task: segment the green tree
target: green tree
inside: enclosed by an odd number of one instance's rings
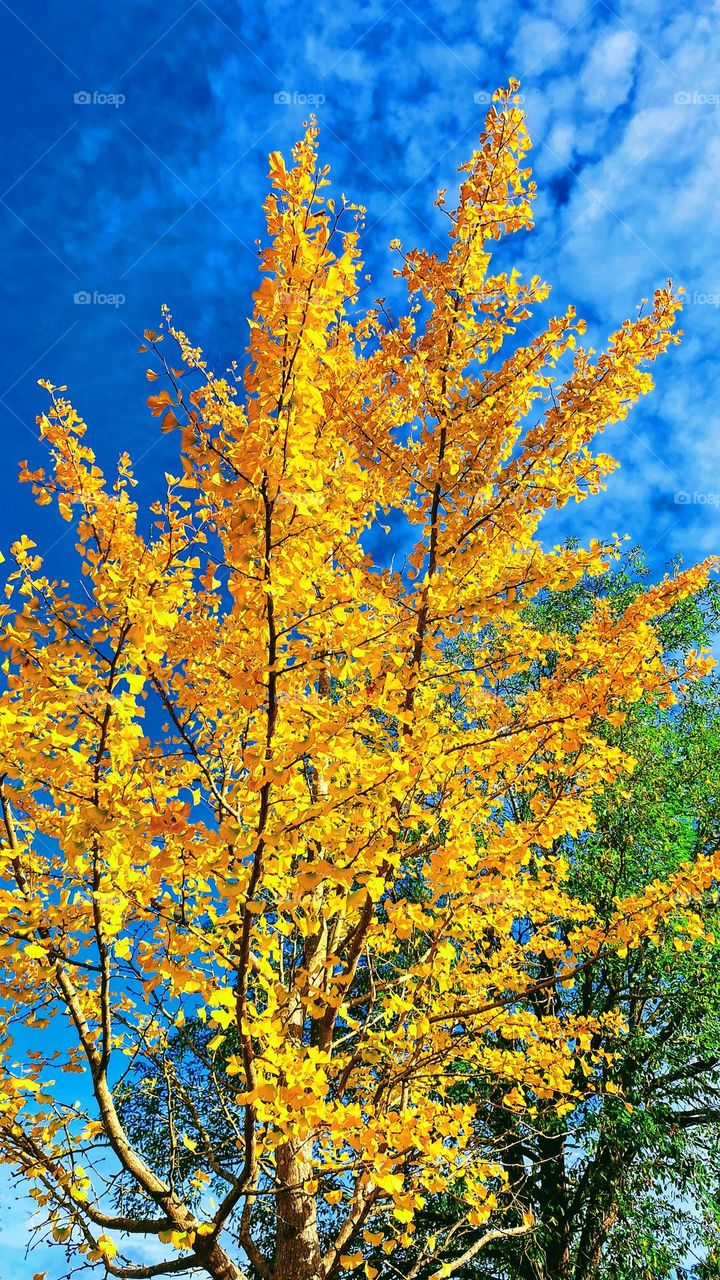
[[[612,949],[588,966],[570,990],[550,983],[532,997],[537,1015],[551,1020],[565,1014],[621,1014],[626,1030],[606,1040],[609,1057],[592,1093],[579,1077],[577,1097],[564,1116],[539,1097],[530,1110],[508,1105],[501,1091],[483,1086],[485,1135],[504,1165],[508,1222],[532,1212],[537,1224],[532,1234],[492,1241],[455,1274],[519,1280],[669,1280],[717,1275],[720,1163],[720,914],[717,891],[704,896],[699,916],[681,914],[624,954]],[[604,736],[637,759],[633,777],[612,787],[596,802],[597,829],[562,842],[570,866],[569,886],[609,921],[617,898],[636,893],[720,845],[720,680],[713,676],[699,684],[676,687],[677,703],[669,710],[646,700],[636,705],[621,726],[602,725]],[[570,592],[549,595],[535,607],[552,628],[574,635],[602,597],[617,613],[639,592],[647,570],[638,552],[618,571],[601,579],[589,577]],[[709,642],[718,625],[718,591],[712,587],[674,607],[658,624],[667,659]],[[428,1211],[423,1227],[429,1235],[443,1230],[453,1213],[451,1188]],[[516,693],[547,676],[547,659],[516,681]],[[541,962],[528,968],[528,980],[535,984],[543,977]],[[407,1255],[408,1274],[412,1274],[418,1252]]]

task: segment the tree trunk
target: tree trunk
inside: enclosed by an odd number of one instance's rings
[[[208,1245],[207,1250],[203,1251],[201,1237],[198,1237],[196,1243],[196,1251],[205,1270],[212,1280],[243,1280],[243,1272],[232,1260],[216,1241]]]
[[[304,1188],[312,1174],[311,1159],[303,1155],[303,1145],[298,1143],[288,1143],[276,1150],[276,1164],[279,1188],[276,1200],[276,1246],[274,1280],[320,1280],[321,1274],[320,1266],[321,1258],[317,1221],[315,1196]]]
[[[618,1215],[618,1201],[625,1173],[630,1168],[635,1155],[635,1150],[621,1147],[619,1143],[606,1135],[601,1140],[596,1154],[594,1175],[589,1182],[587,1206],[577,1251],[574,1280],[596,1280],[601,1265],[604,1246]]]
[[[610,1231],[617,1217],[617,1209],[615,1205],[608,1205],[605,1209],[595,1214],[585,1225],[580,1242],[576,1267],[575,1280],[596,1280],[602,1260],[603,1249]]]
[[[563,1133],[555,1134],[540,1134],[537,1143],[540,1160],[540,1181],[544,1210],[544,1221],[547,1228],[552,1224],[545,1247],[545,1267],[548,1280],[569,1280],[570,1264],[567,1177],[565,1158],[565,1137]]]
[[[276,1199],[276,1244],[273,1280],[321,1280],[321,1256],[315,1195],[306,1189],[313,1176],[312,1135],[303,1140],[293,1139],[276,1149],[276,1169],[278,1184]],[[288,1022],[288,1033],[298,1045],[302,1044],[305,1019],[302,991],[312,988],[326,961],[328,950],[328,927],[324,907],[325,887],[322,880],[314,891],[308,913],[316,928],[305,940],[300,971],[304,982],[297,981],[290,993]],[[311,793],[314,802],[327,798],[328,792],[322,760],[316,760],[311,785]],[[318,696],[329,701],[330,678],[328,666],[325,662],[319,676]],[[319,843],[315,848],[316,857],[322,855]]]

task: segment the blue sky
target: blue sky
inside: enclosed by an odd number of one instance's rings
[[[0,545],[39,524],[48,543],[64,532],[15,485],[17,459],[39,456],[34,418],[45,402],[37,377],[67,384],[106,465],[126,446],[140,463],[144,493],[174,460],[175,437],[163,438],[147,412],[137,334],[156,323],[163,301],[218,367],[244,352],[269,150],[288,147],[300,132],[312,96],[322,128],[322,150],[339,188],[368,206],[365,257],[375,280],[369,296],[392,295],[387,241],[440,246],[444,228],[432,202],[438,185],[452,188],[456,166],[472,150],[491,90],[512,75],[519,75],[535,146],[532,158],[540,190],[535,233],[511,244],[519,268],[542,273],[553,284],[552,308],[576,301],[596,345],[669,274],[688,289],[684,344],[658,368],[658,392],[606,441],[624,462],[603,497],[570,512],[558,527],[590,536],[617,530],[644,544],[658,573],[678,551],[691,560],[718,548],[720,476],[716,462],[720,296],[720,225],[716,209],[720,160],[720,8],[717,1],[673,6],[656,0],[450,3],[445,0],[318,0],[304,10],[279,0],[260,6],[233,0],[205,0],[161,6],[142,3],[57,5],[35,0],[14,7],[0,0],[7,130],[2,160],[0,217],[6,258],[0,399],[5,465],[0,482]],[[74,302],[81,293],[124,301]]]
[[[144,496],[175,460],[176,437],[162,437],[145,407],[144,363],[135,350],[143,327],[156,325],[163,302],[219,369],[244,351],[269,150],[290,148],[312,103],[322,128],[321,147],[338,189],[367,205],[364,257],[375,280],[368,297],[394,295],[387,246],[391,238],[440,248],[444,226],[433,202],[437,187],[453,187],[455,168],[472,150],[491,91],[512,76],[519,76],[535,147],[532,158],[539,189],[535,233],[511,244],[516,264],[524,274],[542,273],[553,286],[553,310],[575,301],[596,346],[669,275],[687,288],[683,343],[657,367],[657,392],[605,441],[624,463],[602,496],[568,513],[558,526],[587,538],[616,530],[645,545],[657,573],[679,552],[690,561],[720,548],[719,381],[717,352],[720,321],[720,5],[717,0],[674,5],[666,0],[538,0],[460,0],[314,0],[313,5],[233,0],[59,4],[44,0],[0,0],[0,41],[6,132],[0,167],[0,204],[6,296],[0,315],[0,419],[5,464],[0,472],[0,548],[21,532],[39,530],[55,567],[72,551],[68,529],[15,484],[19,459],[42,460],[34,419],[45,403],[37,377],[67,384],[106,466],[126,447],[139,464]],[[2,1280],[26,1280],[38,1267],[15,1260]]]

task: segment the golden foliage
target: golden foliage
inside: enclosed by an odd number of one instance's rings
[[[549,292],[542,280],[491,272],[493,241],[532,226],[528,137],[512,84],[492,105],[480,147],[463,167],[446,257],[394,245],[409,302],[402,316],[358,309],[360,209],[328,200],[312,122],[288,166],[274,153],[247,364],[217,376],[166,313],[163,333],[148,332],[152,413],[179,436],[180,458],[146,536],[127,455],[108,485],[87,442],[84,423],[58,388],[40,425],[52,465],[22,476],[74,526],[83,590],[49,580],[32,540],[15,542],[1,622],[5,678],[0,713],[5,838],[0,856],[0,1158],[25,1171],[61,1240],[73,1229],[79,1250],[123,1274],[111,1236],[120,1221],[76,1162],[101,1137],[158,1210],[146,1229],[218,1276],[218,1234],[245,1203],[239,1238],[252,1246],[252,1198],[268,1170],[311,1232],[316,1196],[339,1214],[318,1275],[362,1266],[365,1246],[409,1240],[423,1200],[462,1172],[467,1225],[492,1218],[500,1172],[477,1142],[474,1109],[456,1090],[462,1079],[493,1078],[518,1110],[555,1097],[560,1114],[576,1094],[580,1056],[590,1089],[602,1053],[592,1020],[538,1018],[526,996],[528,954],[543,960],[551,983],[565,982],[602,947],[631,947],[717,871],[714,860],[618,906],[612,929],[598,930],[591,908],[569,897],[559,841],[592,825],[594,796],[633,764],[598,729],[641,697],[671,699],[674,678],[661,661],[652,621],[706,580],[709,564],[660,583],[618,618],[600,605],[575,639],[538,629],[525,606],[544,589],[561,590],[608,564],[617,542],[547,549],[539,538],[542,514],[597,491],[614,463],[589,445],[653,385],[646,366],[676,341],[677,292],[659,289],[649,310],[618,328],[601,356],[578,344],[585,328],[570,309],[529,338],[528,321]],[[209,1226],[175,1197],[169,1170],[154,1168],[127,1142],[114,1102],[115,1081],[129,1063],[162,1063],[176,1031],[200,1018],[211,1029],[210,1056],[235,1035],[221,1089],[241,1157]],[[367,533],[390,512],[402,514],[412,542],[406,565],[384,568],[367,555]],[[197,1098],[197,1125],[181,1142],[213,1177],[219,1163]],[[497,690],[546,654],[547,677],[511,701]],[[84,1101],[70,1108],[58,1072],[86,1070]],[[461,635],[474,639],[472,667],[447,645]],[[384,1234],[365,1230],[381,1209],[389,1213]],[[697,654],[687,675],[702,673],[708,660]]]

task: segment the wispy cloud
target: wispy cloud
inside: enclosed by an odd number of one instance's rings
[[[387,243],[391,237],[438,247],[445,227],[432,202],[438,185],[450,188],[482,125],[485,98],[511,75],[519,75],[535,144],[534,161],[541,192],[535,233],[512,247],[523,270],[540,270],[553,285],[553,307],[575,300],[588,317],[595,345],[670,273],[688,287],[685,345],[658,368],[658,390],[610,440],[626,467],[610,479],[607,495],[568,514],[581,534],[601,532],[609,518],[639,541],[656,540],[656,566],[680,549],[690,559],[720,535],[718,508],[708,503],[669,512],[666,541],[655,539],[676,482],[651,458],[659,456],[688,490],[715,485],[716,387],[715,355],[720,317],[720,232],[714,210],[720,165],[720,16],[717,5],[665,11],[651,0],[564,0],[457,5],[448,0],[370,0],[362,5],[320,0],[304,14],[286,0],[253,7],[235,0],[195,0],[170,14],[136,0],[114,12],[80,1],[70,21],[38,0],[22,8],[0,7],[5,43],[16,49],[4,91],[23,105],[0,168],[2,232],[16,267],[4,313],[3,386],[15,382],[19,368],[32,370],[10,391],[5,429],[9,455],[21,452],[14,414],[30,422],[40,399],[32,381],[39,372],[70,385],[108,459],[122,442],[141,453],[153,428],[144,416],[142,370],[128,335],[155,321],[163,300],[220,364],[244,350],[269,149],[290,147],[311,109],[321,119],[323,152],[338,188],[368,205],[365,257],[375,280],[370,292],[393,297]],[[122,307],[77,306],[77,289],[124,296]],[[147,458],[147,484],[167,462],[173,442],[165,442]],[[4,471],[4,511],[14,496],[13,467]],[[45,368],[34,369],[40,354],[50,348]]]

